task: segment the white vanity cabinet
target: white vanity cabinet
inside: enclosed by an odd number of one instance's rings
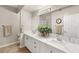
[[[54,47],[47,44],[36,39],[30,36],[26,35],[25,36],[25,45],[31,52],[36,53],[62,53],[64,52]]]
[[[24,37],[24,41],[25,47],[29,48],[30,44],[29,46],[29,38],[26,34]]]
[[[51,46],[47,46],[47,53],[64,53],[66,52],[62,51],[61,50]]]
[[[38,47],[40,47],[39,51],[41,52],[39,53],[48,53],[48,47],[45,45],[47,44],[45,44],[41,42],[40,41],[40,46]]]
[[[39,42],[35,39],[31,37],[29,37],[29,39],[30,51],[35,53],[39,52]]]
[[[39,42],[35,39],[31,37],[26,35],[25,41],[25,45],[31,52],[35,53],[39,52]]]
[[[54,47],[50,46],[45,43],[40,42],[40,53],[64,53],[64,52]]]

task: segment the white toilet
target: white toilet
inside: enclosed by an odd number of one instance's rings
[[[24,46],[24,33],[20,33],[20,36],[19,34],[18,39],[20,44],[20,48],[23,48]]]

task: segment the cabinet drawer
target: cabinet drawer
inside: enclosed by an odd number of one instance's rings
[[[40,53],[64,53],[64,52],[54,47],[50,46],[45,43],[40,42]]]
[[[64,53],[64,51],[61,51],[61,50],[54,47],[48,46],[48,52],[51,53]]]
[[[65,53],[63,51],[59,49],[49,45],[43,42],[39,41],[36,39],[32,37],[25,35],[25,42],[24,40],[25,44],[25,45],[31,52],[36,53]]]
[[[26,34],[24,38],[25,38],[25,42],[24,40],[25,44],[25,47],[29,48],[29,38]]]
[[[28,37],[29,43],[28,41],[29,47],[28,49],[32,52],[34,53],[39,52],[39,42],[35,39],[31,37]]]

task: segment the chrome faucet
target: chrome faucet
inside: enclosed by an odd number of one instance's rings
[[[35,34],[37,30],[32,30],[32,33]]]
[[[58,35],[56,36],[58,41],[62,41],[62,37],[61,39],[60,35]]]

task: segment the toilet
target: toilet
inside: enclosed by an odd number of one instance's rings
[[[24,33],[20,33],[18,36],[19,46],[21,48],[25,47],[24,46],[24,42],[23,37],[24,39]]]

